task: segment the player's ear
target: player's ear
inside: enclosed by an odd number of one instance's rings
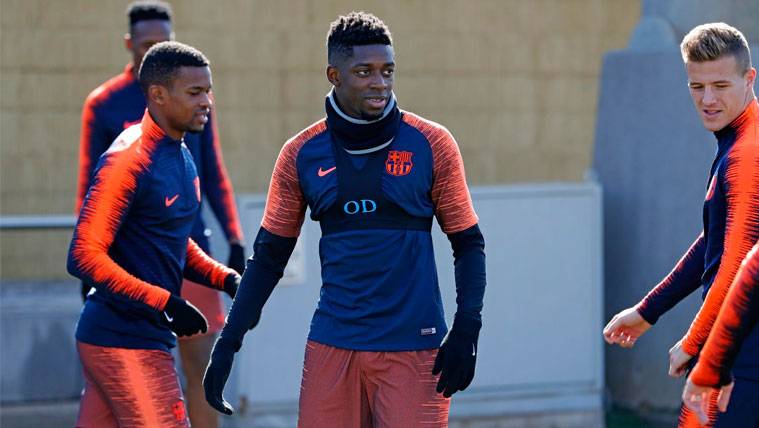
[[[338,68],[332,65],[327,65],[326,72],[326,76],[328,80],[333,86],[338,87],[340,86],[340,74]]]
[[[147,92],[147,97],[151,102],[161,106],[165,105],[167,101],[167,95],[168,89],[161,85],[154,84],[149,87]]]
[[[745,76],[749,89],[753,88],[757,73],[756,68],[752,67],[746,72]]]
[[[125,48],[130,52],[132,52],[133,48],[133,44],[130,33],[125,33],[124,36]]]

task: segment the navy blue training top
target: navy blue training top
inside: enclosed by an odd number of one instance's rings
[[[204,285],[222,290],[226,281],[237,276],[235,272],[208,257],[189,236],[195,222],[201,199],[200,184],[192,157],[184,143],[168,137],[146,111],[142,122],[125,130],[100,159],[88,192],[85,196],[69,250],[67,267],[71,274],[95,286],[96,290],[85,302],[76,330],[77,340],[94,345],[112,347],[167,350],[175,345],[175,336],[169,329],[162,312],[171,293],[179,296],[183,277],[188,277]]]
[[[753,99],[739,116],[724,128],[714,133],[717,139],[717,153],[710,170],[703,210],[704,230],[669,275],[646,296],[637,306],[638,312],[650,323],[654,323],[660,316],[693,291],[702,286],[705,301],[683,340],[683,350],[691,355],[698,355],[704,345],[741,263],[759,238],[759,104]],[[745,340],[735,362],[734,375],[759,381],[759,329],[754,329]]]
[[[313,220],[320,222],[322,233],[319,245],[322,280],[320,298],[312,320],[309,339],[340,348],[371,351],[399,351],[437,348],[447,332],[436,272],[430,229],[434,215],[447,235],[459,232],[478,224],[466,183],[463,164],[456,141],[444,127],[408,112],[399,112],[392,140],[371,149],[350,151],[336,141],[335,134],[325,119],[315,123],[287,142],[280,153],[273,173],[262,228],[281,237],[297,237],[308,205]]]
[[[135,78],[133,64],[128,64],[122,73],[112,78],[95,89],[87,98],[83,108],[80,141],[79,167],[75,213],[78,215],[83,200],[90,185],[98,159],[125,129],[135,124],[139,124],[146,108],[146,100],[138,82]],[[215,114],[213,111],[202,133],[187,133],[184,138],[184,142],[192,155],[199,178],[203,195],[208,201],[228,240],[243,241],[242,231],[234,198],[232,186],[222,157]],[[198,215],[192,229],[191,237],[207,252],[209,248],[208,239],[202,216]]]

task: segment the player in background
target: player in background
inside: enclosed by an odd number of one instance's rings
[[[709,412],[715,413],[713,402],[718,402],[718,411],[725,413],[729,405],[746,407],[748,409],[759,409],[759,396],[753,394],[753,400],[742,402],[730,402],[731,393],[734,386],[731,371],[740,348],[759,320],[759,243],[757,243],[742,264],[726,297],[714,326],[694,368],[688,378],[682,396],[684,404],[697,414],[701,423],[707,423]],[[759,426],[759,411],[755,411],[755,419],[744,421],[747,426]]]
[[[759,237],[759,107],[753,89],[757,71],[752,67],[748,44],[745,37],[736,29],[721,22],[697,26],[685,36],[681,44],[681,51],[687,72],[689,89],[696,109],[706,129],[713,132],[717,140],[717,153],[708,176],[703,213],[704,229],[670,274],[644,297],[638,304],[615,315],[602,332],[607,343],[630,347],[666,312],[692,292],[702,286],[704,302],[685,336],[670,349],[670,376],[684,376],[702,349],[742,261]],[[738,354],[733,370],[736,382],[733,399],[756,400],[759,388],[745,388],[741,385],[756,385],[759,380],[759,333],[755,329],[747,338]],[[747,415],[744,409],[730,406],[725,413],[711,413],[716,419],[708,423],[716,427],[743,427],[742,421],[757,415],[754,409]],[[697,416],[684,406],[679,426],[700,426]],[[745,397],[735,397],[740,385]]]
[[[79,174],[76,207],[77,215],[91,182],[93,170],[99,158],[122,131],[141,120],[147,103],[136,77],[143,57],[150,47],[159,42],[173,40],[172,13],[169,4],[158,1],[139,1],[128,5],[129,32],[124,36],[126,47],[133,59],[121,73],[96,88],[86,99],[82,114]],[[199,133],[187,132],[184,140],[195,162],[203,196],[209,203],[225,234],[230,246],[228,266],[242,273],[245,261],[242,232],[234,199],[233,189],[222,158],[215,115],[212,110],[207,126]],[[179,352],[185,377],[190,418],[194,425],[209,428],[218,426],[218,415],[205,403],[201,381],[215,339],[223,324],[223,303],[218,292],[208,289],[188,280],[182,287],[182,296],[199,308],[210,324],[206,334],[182,338],[179,343]],[[202,216],[198,214],[192,229],[191,237],[205,252],[209,254],[209,238]],[[82,282],[83,299],[90,290],[90,285]]]
[[[234,411],[221,395],[244,334],[258,323],[262,308],[278,282],[295,245],[308,205],[312,219],[320,223],[321,295],[313,317],[306,347],[299,407],[299,427],[446,427],[451,394],[466,388],[473,380],[485,285],[484,242],[466,183],[463,162],[456,142],[445,127],[398,108],[393,89],[395,62],[390,32],[383,22],[370,13],[354,12],[333,21],[327,37],[328,61],[326,76],[333,87],[325,99],[326,119],[318,121],[285,143],[275,164],[262,223],[239,291],[214,350],[204,381],[208,401],[221,412],[230,414]],[[431,235],[433,215],[452,244],[458,307],[448,336],[436,272]]]
[[[200,206],[201,195],[198,175],[191,154],[182,139],[187,132],[200,132],[207,125],[212,104],[210,93],[212,82],[208,60],[197,49],[175,42],[155,44],[146,54],[140,69],[139,81],[149,103],[141,122],[124,130],[100,159],[82,206],[70,247],[67,264],[69,273],[94,286],[84,305],[76,330],[77,346],[86,380],[77,427],[163,427],[188,426],[183,399],[170,350],[176,344],[175,335],[188,336],[207,331],[207,321],[197,309],[180,296],[183,277],[235,296],[240,275],[208,257],[190,237]]]

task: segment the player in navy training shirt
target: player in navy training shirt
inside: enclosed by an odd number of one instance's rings
[[[333,22],[329,32],[327,77],[333,88],[325,99],[326,117],[293,137],[283,146],[273,170],[264,217],[239,290],[213,352],[204,380],[207,400],[220,411],[231,415],[233,409],[222,398],[223,388],[245,333],[257,324],[264,304],[280,277],[296,242],[308,206],[312,219],[320,223],[321,295],[311,323],[305,354],[299,409],[299,427],[344,427],[377,426],[398,427],[446,427],[451,394],[468,387],[474,375],[485,283],[484,243],[466,184],[463,163],[455,140],[445,127],[400,109],[392,90],[395,66],[391,37],[386,25],[373,15],[354,12]],[[457,305],[453,325],[447,336],[430,231],[435,216],[454,250]]]
[[[94,286],[95,290],[85,302],[76,330],[77,345],[86,380],[77,427],[188,427],[182,394],[169,350],[175,345],[175,335],[187,336],[207,331],[207,322],[200,312],[180,296],[183,277],[234,296],[240,279],[237,273],[208,257],[190,237],[200,205],[201,193],[198,175],[191,155],[183,140],[185,132],[201,132],[208,122],[211,109],[211,75],[207,59],[196,49],[174,42],[163,42],[152,47],[146,54],[140,70],[140,82],[149,104],[141,122],[123,131],[97,163],[91,185],[84,199],[69,251],[68,269],[71,274]]]
[[[667,311],[698,288],[702,288],[703,304],[686,334],[670,349],[670,375],[677,377],[685,375],[702,350],[740,265],[759,237],[759,105],[753,90],[756,71],[751,65],[750,51],[746,39],[738,30],[722,23],[697,26],[685,36],[681,45],[681,52],[685,63],[691,97],[705,128],[713,132],[717,140],[717,152],[708,176],[703,211],[704,229],[668,276],[648,293],[638,304],[617,314],[603,330],[607,342],[629,347]],[[736,380],[736,390],[732,402],[755,403],[747,406],[732,405],[725,413],[709,412],[712,418],[708,425],[720,428],[752,426],[759,424],[759,415],[754,404],[759,405],[759,329],[754,328],[748,335],[738,354],[733,370]],[[684,427],[701,425],[696,415],[683,406],[679,426]]]
[[[125,42],[132,59],[123,72],[97,87],[86,99],[82,113],[79,173],[76,207],[77,215],[91,181],[93,172],[99,158],[123,130],[141,121],[147,102],[136,78],[143,56],[153,44],[172,39],[172,14],[169,4],[157,1],[141,1],[130,4],[127,10],[130,31],[125,35]],[[200,133],[186,133],[184,142],[192,155],[200,182],[203,199],[209,203],[230,245],[228,266],[241,273],[245,262],[242,232],[234,199],[233,189],[222,158],[216,115],[212,108],[207,126]],[[223,302],[219,293],[186,279],[182,287],[182,296],[198,308],[208,320],[209,327],[206,333],[180,339],[178,348],[186,381],[185,385],[190,419],[193,425],[211,428],[218,426],[218,415],[204,400],[201,381],[214,341],[224,322]],[[202,215],[198,215],[193,225],[191,237],[205,252],[209,254],[209,239]],[[83,293],[89,292],[90,286],[83,282]]]

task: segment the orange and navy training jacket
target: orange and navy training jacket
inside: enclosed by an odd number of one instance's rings
[[[146,101],[138,82],[135,78],[132,64],[128,64],[124,71],[96,88],[87,98],[83,107],[80,140],[80,157],[75,214],[78,214],[84,197],[90,185],[93,172],[99,158],[125,129],[141,120],[146,107]],[[233,189],[222,158],[215,116],[213,111],[203,132],[198,134],[190,133],[186,134],[184,140],[195,162],[204,198],[208,201],[228,240],[243,240],[242,231],[234,198]],[[204,251],[208,252],[208,238],[202,218],[198,214],[191,236],[201,247]]]
[[[653,323],[665,312],[702,284],[704,302],[683,340],[683,351],[696,356],[704,345],[741,263],[759,237],[759,105],[754,99],[741,114],[727,126],[715,133],[718,143],[717,154],[710,171],[703,211],[704,230],[672,272],[638,304],[638,311],[648,322]],[[759,333],[751,332],[737,358],[734,373],[738,376],[759,380],[759,365],[755,363],[759,354]]]
[[[691,381],[697,385],[719,387],[730,383],[732,379],[730,372],[738,353],[748,335],[754,330],[759,319],[759,242],[753,248],[742,265],[733,283],[721,308],[717,319],[695,367],[690,376]],[[758,358],[753,360],[759,365]]]
[[[198,213],[201,199],[199,179],[190,153],[184,143],[168,137],[146,111],[142,122],[125,130],[100,159],[89,190],[84,199],[69,249],[67,267],[71,274],[95,286],[96,292],[88,297],[81,313],[76,332],[77,340],[94,345],[112,347],[167,350],[175,345],[175,337],[168,327],[162,312],[171,294],[179,295],[183,277],[216,289],[224,289],[226,282],[236,280],[236,273],[208,257],[189,236]]]
[[[465,178],[464,166],[457,143],[447,129],[440,125],[398,108],[394,97],[389,102],[381,118],[369,121],[352,118],[341,111],[331,91],[325,102],[327,117],[302,131],[284,145],[274,167],[261,229],[254,245],[254,256],[250,259],[221,337],[240,343],[243,334],[258,320],[256,316],[278,279],[300,231],[308,206],[311,219],[319,222],[322,232],[319,244],[322,285],[319,300],[311,322],[308,339],[339,348],[364,351],[406,351],[438,348],[447,331],[434,259],[431,231],[434,216],[453,244],[457,295],[457,307],[454,324],[464,322],[479,326],[485,286],[485,265],[484,244]]]

